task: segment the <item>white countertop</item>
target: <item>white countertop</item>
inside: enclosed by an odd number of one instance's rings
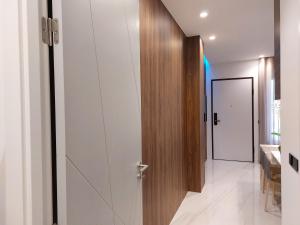
[[[261,144],[260,147],[264,149],[273,149],[271,148],[276,149],[278,150],[279,149],[279,145],[275,145]]]
[[[275,150],[277,151],[271,151],[271,152],[273,156],[281,166],[281,154],[279,150]]]
[[[260,146],[263,151],[267,152],[271,152],[272,156],[277,162],[278,163],[281,165],[281,154],[279,150],[279,145],[271,145],[261,144]]]

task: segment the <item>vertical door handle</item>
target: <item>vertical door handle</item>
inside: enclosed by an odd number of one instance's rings
[[[149,168],[149,165],[142,164],[142,162],[140,162],[137,164],[137,168],[138,172],[137,178],[140,179],[144,178],[145,174],[144,176],[144,172]]]
[[[214,113],[214,125],[217,126],[219,122],[220,122],[222,121],[218,119],[218,113]]]

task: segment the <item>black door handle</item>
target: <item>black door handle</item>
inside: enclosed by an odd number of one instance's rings
[[[214,113],[214,125],[217,126],[220,121],[218,118],[218,113]]]

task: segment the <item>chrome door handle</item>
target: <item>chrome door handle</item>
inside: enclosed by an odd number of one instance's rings
[[[144,175],[143,173],[149,168],[149,165],[142,164],[142,162],[140,162],[137,164],[137,168],[138,172],[137,178],[141,179],[145,176]]]

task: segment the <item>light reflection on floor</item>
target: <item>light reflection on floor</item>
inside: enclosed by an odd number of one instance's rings
[[[206,184],[202,194],[194,193],[188,193],[188,194],[174,218],[171,225],[281,225],[280,211],[276,206],[272,206],[272,201],[270,201],[269,208],[271,212],[267,214],[264,210],[265,196],[260,192],[259,175],[260,172],[258,164],[220,161],[214,161],[208,160],[206,166]]]

